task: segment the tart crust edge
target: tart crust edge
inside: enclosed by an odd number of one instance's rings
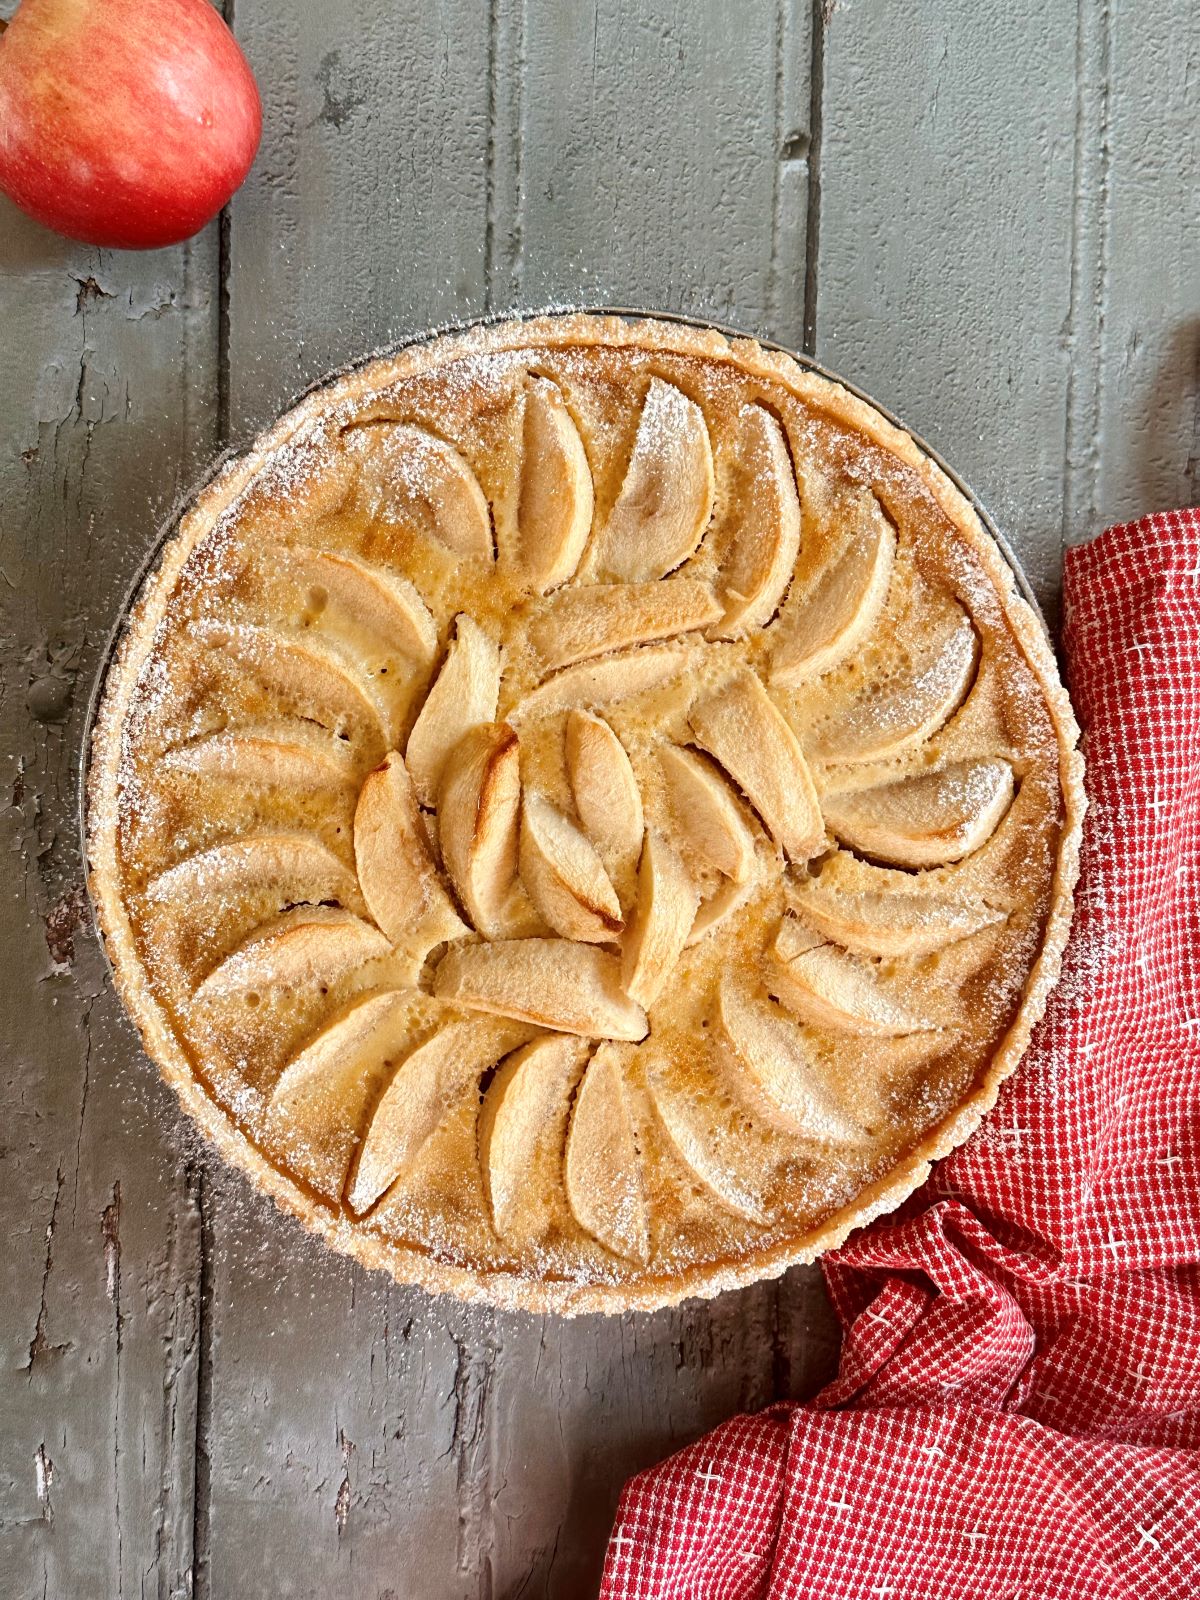
[[[1017,588],[1015,574],[964,494],[907,433],[839,384],[752,340],[685,323],[579,312],[516,320],[440,335],[369,360],[314,388],[244,451],[228,459],[168,523],[165,542],[125,620],[105,673],[93,720],[83,799],[86,871],[93,914],[118,992],[147,1050],[189,1117],[224,1157],[288,1213],[338,1251],[428,1291],[527,1312],[571,1315],[659,1309],[772,1278],[837,1246],[854,1230],[898,1206],[924,1182],[933,1164],[973,1134],[1023,1056],[1057,979],[1071,926],[1086,798],[1078,725],[1043,624]],[[628,1283],[540,1279],[459,1266],[357,1229],[270,1162],[230,1115],[204,1091],[149,987],[123,901],[118,857],[119,795],[123,733],[134,690],[179,575],[194,549],[278,451],[331,410],[374,396],[394,382],[469,357],[531,345],[605,345],[725,360],[776,384],[886,449],[914,471],[981,562],[1043,696],[1057,738],[1063,813],[1050,906],[1038,954],[1026,981],[1017,1013],[976,1089],[883,1176],[818,1226],[732,1260],[715,1260]]]

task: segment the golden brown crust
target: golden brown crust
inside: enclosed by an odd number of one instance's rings
[[[277,1202],[336,1248],[425,1288],[508,1307],[567,1313],[651,1309],[779,1274],[795,1262],[810,1261],[870,1219],[896,1206],[926,1178],[931,1162],[947,1154],[973,1132],[1022,1056],[1056,979],[1069,928],[1085,802],[1075,720],[1042,625],[1018,591],[1014,575],[966,497],[908,435],[841,386],[758,344],[689,325],[580,314],[536,318],[453,334],[372,361],[313,392],[240,457],[226,464],[190,506],[129,617],[96,718],[87,786],[89,884],[118,988],[151,1054],[190,1115],[223,1154]],[[601,346],[682,354],[728,364],[785,390],[808,406],[879,446],[913,471],[973,553],[997,596],[1052,721],[1058,746],[1062,816],[1056,850],[1050,906],[1018,1009],[979,1084],[888,1171],[819,1225],[729,1259],[714,1259],[610,1282],[531,1276],[461,1265],[361,1228],[272,1164],[199,1081],[147,976],[122,890],[118,802],[125,731],[135,691],[177,581],[191,553],[280,449],[332,411],[351,411],[398,382],[452,361],[531,346],[547,348]]]

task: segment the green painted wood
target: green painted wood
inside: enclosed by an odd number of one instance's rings
[[[983,0],[970,6],[904,7],[880,4],[830,4],[824,32],[820,143],[820,223],[814,331],[817,357],[859,383],[944,454],[982,497],[1010,538],[1044,604],[1053,606],[1059,578],[1071,344],[1072,258],[1077,122],[1077,7],[1029,0]],[[1101,89],[1082,61],[1081,104],[1090,108]],[[1078,205],[1085,213],[1098,197],[1085,188]]]
[[[1101,34],[1101,48],[1108,65],[1108,91],[1101,99],[1102,134],[1097,182],[1105,213],[1101,231],[1097,384],[1097,429],[1093,446],[1092,497],[1072,536],[1085,536],[1087,529],[1182,504],[1200,504],[1200,209],[1196,202],[1200,152],[1200,13],[1186,0],[1143,9],[1112,6]]]
[[[757,0],[734,7],[609,0],[567,8],[548,0],[526,0],[522,35],[518,119],[507,187],[515,202],[515,225],[502,233],[512,243],[504,299],[514,304],[607,303],[673,310],[735,322],[755,331],[796,332],[795,306],[803,303],[809,48],[809,8]]]
[[[213,1190],[211,1210],[212,1338],[199,1491],[204,1505],[196,1593],[217,1600],[259,1584],[278,1596],[449,1594],[476,1591],[478,1552],[464,1518],[479,1470],[478,1437],[490,1375],[479,1355],[478,1313],[392,1285],[319,1247],[236,1174],[224,1172]],[[481,9],[461,1],[284,6],[274,0],[237,0],[235,27],[263,88],[266,123],[260,162],[229,210],[225,287],[228,317],[224,354],[230,438],[243,442],[303,386],[338,364],[435,323],[477,315],[486,309],[493,31]]]
[[[253,62],[271,60],[267,141],[259,170],[231,209],[227,357],[231,433],[240,438],[304,381],[337,362],[447,317],[581,299],[685,308],[763,328],[773,302],[803,321],[804,127],[789,120],[808,108],[808,9],[755,5],[749,27],[643,4],[576,13],[542,5],[497,6],[486,28],[421,7],[400,26],[381,6],[335,13],[321,29],[286,27],[274,0],[239,0],[236,26]],[[353,1579],[366,1594],[385,1593],[405,1573],[428,1596],[503,1592],[528,1578],[564,1596],[595,1579],[616,1494],[625,1476],[743,1406],[770,1400],[782,1371],[801,1381],[805,1358],[780,1352],[780,1296],[774,1284],[659,1317],[578,1323],[489,1315],[394,1288],[320,1252],[232,1176],[213,1195],[212,1407],[206,1418],[205,1593],[217,1595],[267,1567],[284,1594],[324,1594]],[[547,1361],[562,1375],[557,1452],[542,1449],[540,1365]],[[387,1383],[378,1386],[384,1326],[410,1330]],[[634,149],[648,103],[657,106],[652,158]],[[554,195],[565,140],[579,176],[568,194]],[[810,1272],[789,1295],[824,1309]],[[304,1569],[285,1572],[284,1555],[304,1542]],[[635,158],[624,173],[609,165],[623,149]],[[411,91],[409,57],[419,61],[417,93]]]
[[[7,867],[0,910],[6,998],[0,1008],[0,1417],[0,1588],[6,1596],[107,1600],[116,1595],[185,1595],[192,1552],[196,1401],[200,1350],[198,1164],[171,1097],[148,1066],[112,992],[85,905],[78,843],[76,774],[90,687],[126,588],[151,544],[161,515],[215,445],[216,230],[187,247],[140,258],[72,246],[55,239],[0,201],[0,281],[4,422],[0,435],[0,619],[5,691],[0,703],[0,844]]]
[[[1185,200],[1197,166],[1194,102],[1200,22],[1187,0],[1136,14],[1093,0],[915,8],[890,0],[756,0],[740,8],[623,0],[560,8],[538,0],[393,5],[236,0],[235,24],[265,87],[265,149],[226,226],[185,249],[138,259],[67,246],[0,208],[0,300],[5,312],[0,480],[0,631],[7,689],[0,705],[0,816],[15,871],[0,907],[11,1003],[0,1011],[0,1207],[8,1248],[0,1264],[0,1589],[21,1596],[181,1595],[574,1595],[591,1590],[622,1478],[740,1407],[816,1387],[837,1345],[815,1271],[660,1315],[562,1323],[435,1302],[332,1257],[191,1142],[122,1017],[82,911],[73,788],[87,684],[161,511],[224,434],[240,442],[327,368],[442,320],[566,300],[655,305],[728,320],[813,350],[923,431],[983,494],[1052,604],[1062,544],[1114,517],[1196,496],[1197,222]]]
[[[398,7],[385,0],[331,4],[326,0],[237,0],[236,31],[259,78],[265,107],[265,133],[258,162],[231,208],[227,274],[230,437],[243,442],[307,385],[332,368],[433,324],[471,318],[487,308],[486,256],[493,159],[490,144],[492,30],[484,9],[468,0],[426,0]]]

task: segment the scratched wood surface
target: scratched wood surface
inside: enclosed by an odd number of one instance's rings
[[[743,4],[530,0],[236,0],[235,26],[262,83],[268,121],[259,165],[223,220],[186,247],[140,257],[67,245],[0,207],[0,760],[0,818],[9,869],[0,892],[0,1222],[0,1594],[67,1600],[135,1596],[572,1597],[592,1592],[621,1480],[737,1409],[813,1391],[835,1361],[836,1336],[814,1271],[658,1316],[570,1322],[493,1314],[409,1292],[328,1255],[197,1145],[144,1059],[113,995],[86,914],[80,874],[76,773],[90,687],[124,595],[172,501],[220,446],[245,442],[295,392],[336,363],[445,319],[565,301],[653,306],[715,317],[805,348],[866,387],[945,453],[989,501],[1053,613],[1063,545],[1118,517],[1197,498],[1200,298],[1197,113],[1200,31],[1192,0],[1119,8],[1100,0],[996,0],[914,7],[890,0],[757,0]]]

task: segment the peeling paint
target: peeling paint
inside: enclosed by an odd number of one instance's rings
[[[39,1358],[60,1355],[70,1348],[70,1344],[53,1344],[49,1342],[46,1331],[48,1283],[53,1266],[53,1249],[59,1204],[64,1182],[63,1174],[60,1168],[56,1173],[56,1187],[49,1220],[45,1232],[45,1253],[39,1307],[33,1336],[28,1346],[28,1358],[24,1368],[31,1379]]]
[[[344,1431],[339,1429],[338,1436],[343,1468],[343,1475],[337,1493],[335,1503],[335,1520],[338,1537],[343,1535],[349,1519],[351,1503],[350,1461],[355,1449],[355,1443],[348,1438]]]
[[[77,286],[76,313],[81,315],[89,303],[96,300],[114,298],[116,292],[102,286],[94,276],[90,274],[82,277],[72,275]]]
[[[341,50],[333,50],[324,55],[313,79],[322,92],[323,102],[315,121],[330,126],[340,133],[350,121],[357,110],[367,103],[368,95],[357,87],[357,75],[354,70],[343,66]]]
[[[86,912],[86,896],[82,884],[74,884],[56,900],[44,920],[46,943],[52,960],[57,968],[66,970],[75,962],[75,937]]]
[[[35,1453],[35,1484],[37,1496],[42,1508],[42,1520],[48,1524],[53,1524],[54,1516],[50,1493],[54,1479],[54,1463],[48,1454],[43,1439]]]
[[[121,1245],[120,1240],[121,1187],[119,1180],[114,1182],[111,1200],[102,1213],[102,1234],[104,1250],[106,1289],[107,1297],[116,1309],[119,1318],[120,1272]]]

